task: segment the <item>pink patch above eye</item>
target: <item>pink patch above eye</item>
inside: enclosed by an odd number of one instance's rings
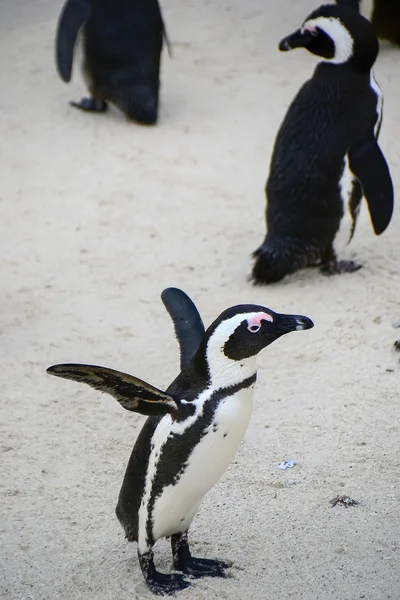
[[[309,24],[304,26],[300,29],[301,34],[303,34],[307,31],[313,34],[316,34],[317,32],[317,28],[314,26]]]
[[[273,320],[272,316],[266,313],[258,313],[258,314],[250,319],[248,319],[248,329],[252,329],[250,328],[255,327],[261,328],[261,323],[264,319],[266,321],[273,322]]]

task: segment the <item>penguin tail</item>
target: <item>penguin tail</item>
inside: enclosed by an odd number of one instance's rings
[[[252,255],[255,260],[250,278],[255,285],[263,285],[277,282],[281,280],[286,276],[307,265],[307,257],[303,250],[294,246],[292,240],[278,239],[267,235],[263,243]]]
[[[123,86],[118,90],[114,90],[110,95],[111,99],[114,103],[126,116],[128,120],[136,122],[143,125],[156,125],[158,118],[158,88],[154,89],[152,87],[144,85],[137,85],[133,84],[129,86]]]

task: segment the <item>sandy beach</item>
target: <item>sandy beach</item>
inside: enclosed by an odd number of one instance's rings
[[[234,463],[204,501],[191,529],[192,551],[200,556],[233,560],[230,578],[199,580],[177,597],[183,600],[400,600],[400,354],[392,347],[400,332],[393,324],[400,321],[400,212],[396,209],[390,227],[381,237],[374,236],[365,201],[354,239],[341,256],[362,262],[363,268],[356,273],[326,278],[316,269],[305,270],[271,287],[253,287],[248,281],[252,252],[264,237],[264,187],[275,135],[291,99],[315,67],[316,59],[304,51],[278,53],[279,39],[294,30],[317,4],[312,0],[176,0],[162,4],[173,51],[172,61],[164,51],[159,125],[151,129],[128,123],[116,109],[102,115],[88,115],[69,107],[68,101],[86,93],[77,61],[69,87],[58,79],[54,64],[54,35],[61,3],[54,0],[2,0],[0,7],[0,182],[0,238],[1,278],[0,349],[2,380],[0,399],[1,500],[0,545],[0,597],[5,600],[122,600],[148,598],[136,556],[136,546],[127,542],[113,511],[130,451],[145,418],[123,410],[113,399],[78,384],[49,377],[45,368],[60,361],[100,364],[131,373],[165,390],[179,370],[178,346],[159,294],[166,286],[182,287],[194,300],[208,325],[227,307],[241,303],[259,303],[280,312],[303,313],[315,321],[315,329],[279,339],[259,357],[259,372],[252,421]],[[400,193],[400,51],[384,43],[374,71],[386,98],[380,143],[391,169],[397,197]],[[172,560],[167,540],[156,546],[157,566],[167,571]],[[360,502],[355,507],[331,506],[329,501],[340,493]],[[292,458],[297,463],[283,472],[276,465]]]

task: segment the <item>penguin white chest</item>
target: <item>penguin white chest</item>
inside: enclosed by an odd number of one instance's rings
[[[349,242],[351,234],[353,222],[349,210],[349,203],[353,188],[355,178],[350,169],[348,156],[346,155],[344,159],[344,165],[342,175],[339,183],[339,187],[343,208],[343,217],[341,220],[339,229],[335,237],[334,246],[336,252],[340,253]]]
[[[221,400],[214,413],[212,421],[205,429],[200,439],[193,440],[194,446],[183,471],[176,483],[166,486],[154,504],[153,517],[153,534],[156,540],[180,531],[185,531],[189,526],[195,514],[204,495],[214,486],[224,473],[234,457],[244,436],[250,420],[253,403],[253,394],[254,384],[250,387],[242,390],[233,395]]]

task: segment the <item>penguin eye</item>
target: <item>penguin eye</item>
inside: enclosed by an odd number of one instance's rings
[[[319,33],[318,28],[313,25],[309,24],[310,25],[306,25],[301,28],[301,33],[305,33],[305,32],[309,33],[314,37],[316,37]]]
[[[253,324],[247,327],[248,331],[252,333],[256,333],[261,329],[261,325],[259,324]]]

